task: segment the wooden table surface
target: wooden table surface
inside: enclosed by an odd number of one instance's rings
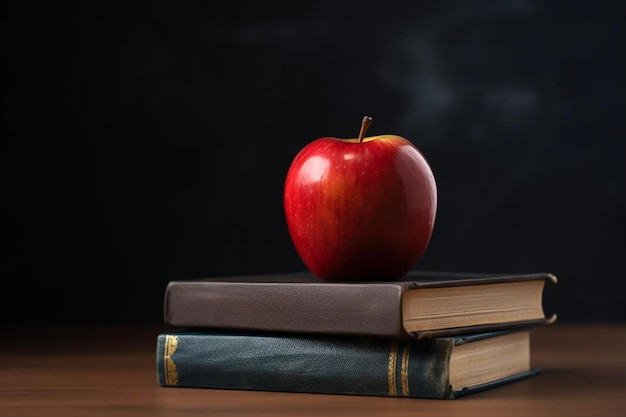
[[[626,416],[626,325],[578,325],[557,323],[536,329],[532,337],[532,363],[544,370],[541,375],[516,383],[455,400],[429,400],[398,398],[175,388],[161,388],[156,381],[155,352],[157,334],[162,328],[105,328],[93,327],[46,330],[3,329],[0,351],[0,417],[73,416],[253,416],[388,416],[541,416]]]

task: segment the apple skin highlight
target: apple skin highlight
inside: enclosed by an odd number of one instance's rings
[[[341,139],[330,137],[316,139],[303,148],[293,160],[286,177],[284,192],[285,217],[290,235],[297,252],[308,269],[321,279],[332,281],[357,281],[394,280],[404,276],[425,253],[433,231],[437,207],[437,190],[434,176],[428,163],[422,154],[410,141],[394,134],[363,138],[363,128],[359,139]]]

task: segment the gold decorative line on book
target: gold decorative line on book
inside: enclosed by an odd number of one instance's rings
[[[401,363],[401,387],[403,396],[408,397],[410,392],[409,391],[409,383],[408,379],[409,373],[409,365],[410,347],[408,344],[404,346]]]
[[[389,396],[397,396],[396,379],[396,367],[397,357],[398,343],[393,341],[390,351],[388,361],[388,382]]]
[[[165,384],[169,386],[174,386],[178,384],[178,376],[176,366],[172,358],[172,356],[177,349],[178,345],[178,336],[166,335],[164,353],[164,364]]]

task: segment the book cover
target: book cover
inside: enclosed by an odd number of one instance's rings
[[[556,319],[556,315],[546,316],[543,307],[543,293],[545,282],[556,283],[556,277],[549,273],[515,274],[487,274],[413,271],[400,280],[388,282],[330,282],[319,280],[309,273],[300,273],[179,280],[169,281],[164,298],[164,320],[167,325],[183,328],[208,328],[387,337],[419,338],[487,331],[540,323],[551,323]]]
[[[465,336],[435,338],[419,340],[339,336],[248,333],[200,332],[179,332],[163,333],[158,336],[156,364],[158,384],[165,387],[207,388],[401,397],[443,399],[451,399],[489,389],[534,375],[541,371],[530,367],[529,329],[518,329]]]

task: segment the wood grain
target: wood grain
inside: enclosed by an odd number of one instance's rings
[[[537,328],[532,337],[532,363],[544,369],[540,376],[489,391],[451,401],[307,394],[174,388],[161,388],[156,381],[155,358],[156,336],[161,329],[157,327],[146,328],[128,327],[109,328],[99,327],[42,329],[3,329],[0,368],[0,417],[75,416],[232,416],[365,416],[534,416],[626,416],[626,325],[596,324],[577,325],[558,323]]]

